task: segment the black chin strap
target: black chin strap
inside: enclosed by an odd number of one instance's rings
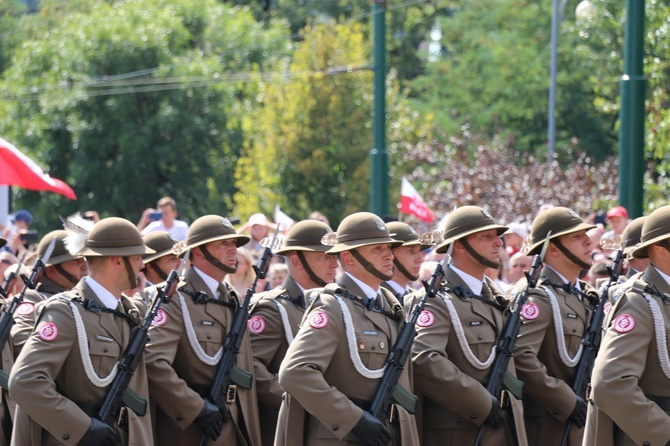
[[[320,287],[325,287],[328,283],[316,275],[307,262],[303,252],[301,251],[296,251],[298,257],[300,261],[308,275],[310,279]]]
[[[225,265],[211,255],[208,251],[204,245],[199,247],[205,258],[208,261],[214,266],[219,269],[225,272],[230,274],[234,274],[237,270],[237,266],[234,268],[228,267],[230,266]]]
[[[369,272],[382,281],[386,281],[392,279],[393,275],[387,275],[378,270],[369,262],[362,256],[360,254],[356,249],[350,251],[352,255],[365,269],[365,270]]]
[[[78,279],[64,269],[61,264],[56,264],[58,265],[54,265],[55,268],[61,276],[62,276],[72,284],[72,286],[76,285],[78,283]]]
[[[583,269],[588,269],[592,266],[590,264],[585,262],[581,260],[576,256],[568,250],[562,244],[558,239],[551,240],[559,250],[571,261],[578,266]]]
[[[138,286],[139,285],[139,281],[133,270],[128,257],[123,257],[123,259],[126,270],[130,284],[130,288],[134,288]]]
[[[159,277],[164,281],[166,281],[168,277],[167,273],[162,270],[155,261],[145,265],[149,267],[154,270]]]
[[[499,268],[500,264],[499,262],[494,262],[485,258],[474,250],[467,242],[464,238],[459,240],[468,253],[478,262],[483,265],[489,268],[493,268],[495,269]]]
[[[420,277],[417,275],[412,275],[401,263],[398,259],[394,257],[393,263],[398,270],[399,271],[407,278],[411,281],[415,281]]]

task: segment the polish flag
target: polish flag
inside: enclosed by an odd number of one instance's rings
[[[401,203],[400,212],[402,213],[414,215],[426,223],[431,223],[434,221],[435,217],[433,213],[415,189],[405,177],[403,177],[401,185]]]
[[[42,170],[37,164],[11,144],[0,137],[0,185],[16,186],[31,190],[56,192],[72,200],[76,200],[76,196],[72,188],[62,181],[51,177]]]

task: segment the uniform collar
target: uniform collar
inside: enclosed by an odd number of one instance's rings
[[[474,294],[481,295],[483,286],[483,280],[475,277],[459,269],[452,264],[448,265],[461,279],[470,290]]]
[[[670,285],[670,276],[664,273],[654,266],[652,264],[652,266],[656,271],[665,281],[668,285],[669,287]]]
[[[549,269],[557,276],[561,279],[564,284],[569,284],[569,282],[567,278],[566,278],[552,267],[548,265],[544,266]],[[571,284],[576,290],[581,291],[581,287],[578,278],[575,282],[575,284]]]
[[[396,282],[392,280],[389,280],[385,282],[391,287],[394,294],[403,296],[402,295],[407,291],[407,289],[402,287],[401,285]]]
[[[345,271],[345,274],[358,286],[365,295],[367,297],[371,299],[375,299],[380,292],[379,288],[376,290],[356,278],[352,275]]]
[[[214,279],[200,270],[196,267],[192,265],[193,270],[202,280],[206,284],[210,291],[211,295],[218,299],[220,293],[218,290],[219,283]]]
[[[119,303],[119,299],[118,299],[109,291],[105,288],[98,282],[89,276],[86,276],[85,279],[86,283],[106,307],[112,309],[116,309]]]

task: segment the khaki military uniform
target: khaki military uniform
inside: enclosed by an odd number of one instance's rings
[[[471,352],[477,362],[484,363],[490,356],[505,322],[502,312],[474,298],[460,298],[450,293],[441,292],[435,299],[428,299],[417,324],[417,334],[412,351],[415,380],[415,388],[423,401],[420,427],[422,434],[422,445],[429,446],[464,445],[474,443],[480,425],[485,421],[492,409],[492,397],[485,387],[489,377],[489,366],[475,368],[465,355]],[[489,427],[485,430],[482,445],[511,445],[517,443],[511,438],[512,434],[508,428],[494,429]],[[526,444],[521,404],[505,393],[506,402],[512,404],[519,444]],[[457,273],[447,266],[445,274],[447,288],[460,286],[470,290]],[[481,293],[489,300],[502,301],[502,296],[488,277]],[[467,344],[465,348],[459,342],[455,323],[443,297],[449,300],[453,306]],[[411,296],[406,305],[406,311],[410,311],[426,292],[422,290]],[[508,370],[514,372],[513,359]]]
[[[218,299],[235,305],[231,308],[214,303],[196,304],[193,298],[183,291],[178,291],[168,304],[163,304],[149,331],[150,340],[145,351],[151,396],[156,405],[156,432],[158,445],[197,445],[203,435],[202,431],[194,422],[204,405],[203,399],[209,392],[217,369],[218,361],[208,366],[197,354],[190,342],[188,332],[192,333],[203,354],[212,358],[220,348],[233,321],[234,314],[240,303],[235,291],[228,285],[218,287],[223,292]],[[214,442],[207,438],[206,444],[226,446],[241,445],[261,445],[255,386],[248,390],[238,386],[235,401],[227,403],[227,407],[232,416],[232,421],[223,424],[221,436]],[[209,288],[192,268],[187,268],[184,278],[185,284],[182,289],[209,294]],[[244,335],[237,359],[237,366],[251,373],[253,369],[249,339]],[[184,318],[185,310],[190,318],[189,328]]]
[[[330,294],[339,288],[355,296],[365,295],[350,277],[345,274],[338,284],[329,284],[325,291],[317,296],[308,309],[298,334],[288,350],[279,372],[279,383],[288,395],[281,408],[280,423],[275,441],[277,446],[342,445],[361,445],[360,441],[351,431],[362,416],[363,407],[369,407],[376,392],[381,378],[380,372],[397,337],[402,322],[403,312],[399,303],[388,291],[382,290],[382,306],[400,318],[396,321],[383,314],[369,310],[348,298]],[[415,419],[402,408],[397,406],[399,420],[388,426],[394,434],[393,445],[419,445]],[[411,390],[409,371],[407,367],[401,377],[400,382],[406,389]]]
[[[108,377],[115,368],[130,340],[130,325],[125,321],[121,321],[122,333],[117,326],[117,321],[108,313],[89,311],[82,306],[85,298],[105,307],[83,278],[74,289],[53,297],[39,306],[36,316],[36,328],[29,336],[18,358],[10,376],[10,394],[20,406],[17,410],[12,444],[19,446],[38,445],[76,445],[86,432],[109,390],[109,385],[102,387],[93,384],[85,372],[75,323],[74,310],[70,307],[70,302],[75,306],[85,328],[85,338],[88,346],[92,369],[99,378]],[[123,407],[118,428],[124,445],[146,446],[153,443],[150,409],[143,417]],[[147,375],[143,360],[141,361],[128,386],[148,401]],[[122,298],[124,310],[137,326],[141,323],[141,315],[130,300]]]
[[[581,345],[582,338],[590,322],[592,311],[589,299],[585,298],[581,301],[579,297],[564,290],[555,288],[545,283],[562,284],[562,280],[552,268],[544,267],[538,287],[530,290],[528,300],[521,312],[524,321],[517,339],[515,349],[515,362],[518,376],[524,383],[524,409],[529,444],[547,446],[560,444],[567,422],[576,404],[576,396],[571,387],[579,357],[577,355]],[[556,326],[549,297],[542,287],[545,287],[555,296],[563,335],[560,340],[565,346],[563,352],[574,365],[568,365],[562,360]],[[583,431],[572,425],[569,440],[571,445],[581,444]],[[580,281],[581,292],[595,296],[595,290],[584,282]]]
[[[17,357],[30,334],[33,330],[35,325],[35,305],[49,298],[54,295],[68,290],[49,279],[44,275],[35,290],[26,290],[23,301],[14,314],[15,323],[11,329],[11,335],[10,339],[12,340],[14,357]]]
[[[670,332],[670,302],[658,296],[644,292],[647,284],[664,295],[670,296],[670,286],[653,266],[649,266],[638,281],[626,283],[627,290],[615,305],[606,321],[606,330],[594,367],[592,377],[592,397],[596,404],[595,421],[596,425],[592,445],[666,445],[670,438],[670,374],[667,339]],[[664,328],[665,344],[659,341],[655,323]]]
[[[10,442],[12,430],[13,418],[16,408],[16,404],[7,391],[3,389],[0,392],[0,446],[7,446]],[[3,373],[9,375],[14,363],[14,356],[12,350],[12,340],[11,335],[3,347],[0,355],[0,359]]]
[[[392,285],[385,281],[381,283],[381,287],[391,292],[398,300],[401,304],[403,303],[405,298],[412,293],[416,291],[416,290],[410,288],[410,289],[403,291],[405,292],[400,293],[395,289],[394,289]]]
[[[273,445],[278,415],[282,400],[283,391],[279,385],[277,375],[281,363],[289,346],[296,334],[305,311],[303,292],[293,278],[288,276],[284,283],[280,286],[259,296],[251,310],[251,317],[249,323],[249,336],[252,350],[255,380],[259,404],[259,413],[263,445]]]

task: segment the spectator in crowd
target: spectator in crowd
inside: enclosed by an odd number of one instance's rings
[[[185,222],[177,219],[178,213],[176,203],[174,199],[170,197],[162,197],[157,204],[156,209],[150,208],[145,209],[137,226],[143,236],[154,231],[167,231],[179,241],[185,241],[189,225]]]
[[[244,296],[246,292],[252,285],[255,277],[255,273],[253,269],[253,261],[250,252],[243,247],[239,247],[237,254],[237,268],[235,272],[226,274],[225,279],[224,280],[233,287],[240,297]],[[260,285],[261,279],[257,285]],[[265,283],[262,284],[264,287]]]
[[[506,250],[509,256],[511,256],[520,251],[522,244],[524,240],[528,236],[528,232],[524,223],[519,223],[513,222],[508,225],[509,229],[503,234],[503,238]]]
[[[238,232],[243,233],[248,232],[251,240],[244,246],[250,254],[254,263],[257,263],[258,259],[261,257],[264,250],[260,243],[263,239],[267,237],[271,230],[275,230],[277,225],[270,223],[265,215],[261,213],[257,213],[252,215],[246,223],[239,228]]]
[[[309,214],[308,219],[311,219],[320,221],[324,223],[329,226],[329,221],[327,217],[322,213],[318,211],[314,211]]]
[[[0,251],[0,276],[2,276],[7,268],[12,265],[18,263],[18,259],[11,253],[7,251]]]
[[[508,280],[510,284],[515,284],[521,280],[525,278],[524,271],[530,271],[532,261],[532,257],[528,256],[523,252],[518,252],[511,256],[509,264],[508,276]]]
[[[269,266],[268,275],[270,284],[268,288],[273,289],[281,285],[282,285],[288,274],[288,265],[281,263],[274,263]]]
[[[621,236],[625,228],[628,224],[629,215],[626,209],[622,206],[615,206],[607,211],[606,216],[606,220],[610,228],[611,229],[603,234],[602,239],[613,239],[615,235]]]

